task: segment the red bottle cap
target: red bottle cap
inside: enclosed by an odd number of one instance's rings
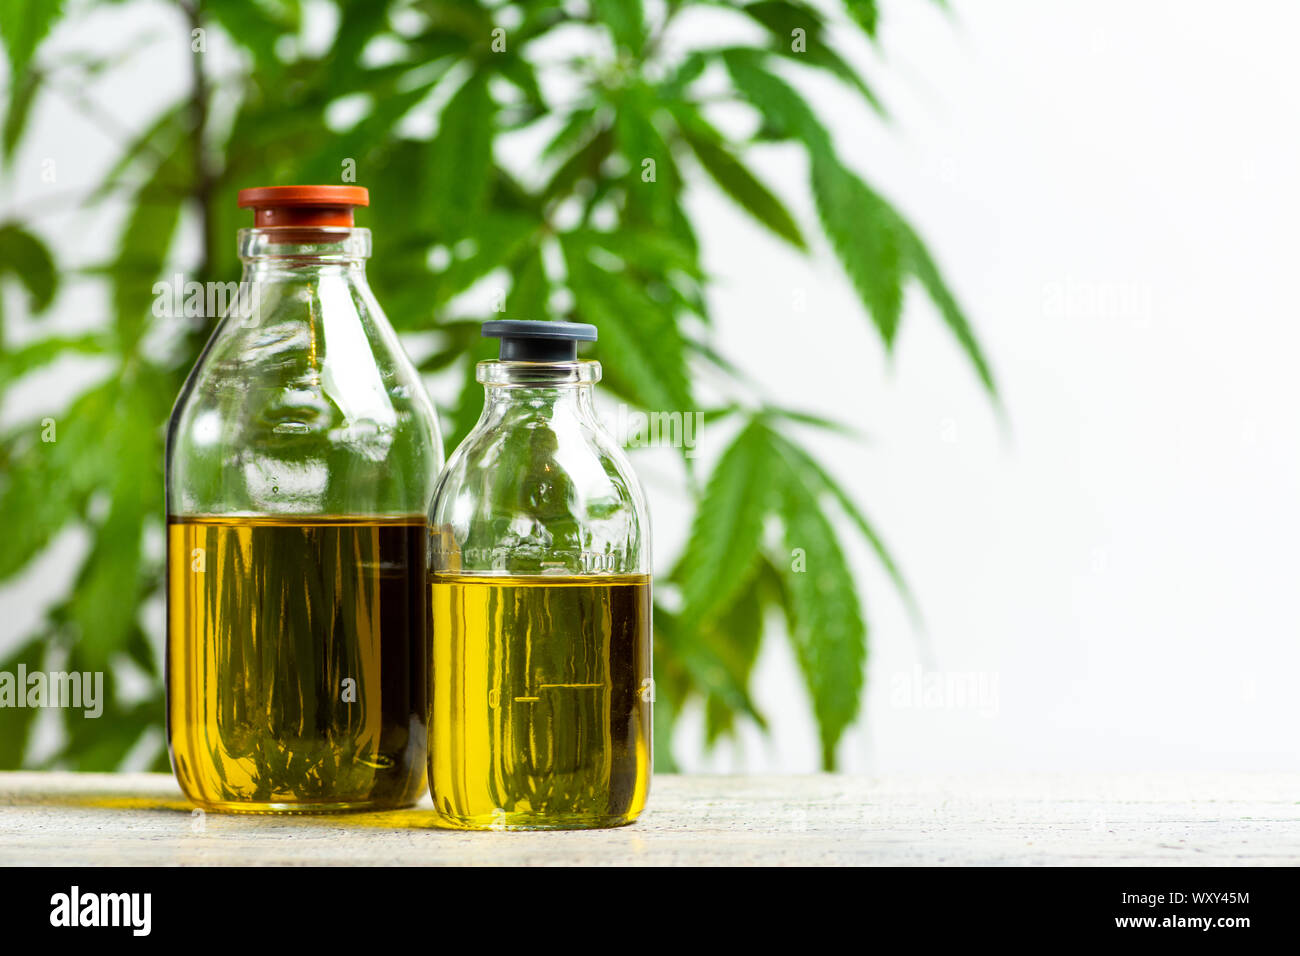
[[[255,226],[259,228],[278,227],[353,227],[353,207],[369,205],[368,191],[365,187],[334,185],[288,185],[241,189],[238,194],[238,208],[253,208],[255,212]]]

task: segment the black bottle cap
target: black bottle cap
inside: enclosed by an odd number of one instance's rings
[[[505,361],[540,362],[571,362],[577,360],[577,342],[582,341],[597,341],[597,330],[594,325],[556,321],[495,320],[483,323],[481,336],[501,339],[499,359]]]

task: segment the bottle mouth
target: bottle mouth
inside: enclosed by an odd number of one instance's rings
[[[600,381],[602,373],[600,362],[593,360],[580,360],[557,362],[515,361],[498,359],[478,362],[476,366],[476,380],[487,387],[524,388],[553,388],[570,386],[593,385]]]

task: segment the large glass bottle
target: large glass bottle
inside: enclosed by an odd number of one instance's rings
[[[255,228],[239,231],[243,281],[181,391],[170,421],[167,448],[168,740],[174,772],[186,796],[203,808],[236,811],[318,811],[398,807],[414,803],[423,792],[427,750],[428,658],[425,512],[443,457],[433,404],[365,280],[370,231],[353,226],[353,207],[369,203],[366,189],[338,186],[288,186],[243,190],[238,205],[255,209]]]
[[[607,827],[631,823],[645,806],[651,766],[651,616],[649,527],[642,490],[622,450],[597,424],[592,392],[600,376],[599,362],[576,360],[576,341],[596,339],[594,326],[556,322],[486,322],[483,335],[502,338],[500,360],[477,365],[487,398],[478,424],[453,454],[438,484],[430,512],[431,617],[434,648],[429,782],[438,819],[445,826],[468,829],[535,829]]]

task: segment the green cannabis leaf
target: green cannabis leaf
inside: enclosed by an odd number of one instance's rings
[[[831,766],[839,738],[858,713],[866,652],[866,625],[853,576],[830,519],[833,505],[851,521],[870,546],[910,607],[914,607],[910,590],[880,535],[834,479],[776,423],[782,417],[765,411],[754,416],[741,429],[715,467],[698,509],[687,546],[673,575],[680,583],[683,605],[681,620],[700,622],[701,643],[720,630],[731,635],[728,650],[741,656],[730,674],[746,685],[752,665],[752,636],[745,622],[772,605],[783,611],[820,728],[824,766]],[[721,701],[705,674],[700,689],[709,701]],[[711,716],[708,725],[730,724],[719,716]],[[779,526],[779,538],[767,533],[772,524]],[[768,587],[756,588],[766,571]]]
[[[686,548],[673,576],[680,582],[684,618],[704,618],[731,600],[750,572],[761,543],[764,519],[769,511],[774,491],[772,485],[773,449],[765,428],[752,422],[733,441],[715,467],[705,491]]]
[[[62,0],[45,0],[35,3],[24,0],[0,0],[0,37],[9,60],[11,78],[19,78],[24,75],[37,48],[63,13]]]
[[[680,109],[677,114],[683,139],[688,143],[703,167],[720,187],[739,205],[774,233],[802,250],[807,248],[799,227],[780,199],[753,174],[749,171],[723,142],[719,133],[694,111]]]
[[[671,735],[684,708],[702,707],[706,747],[748,725],[769,727],[750,690],[763,642],[782,621],[818,721],[821,765],[832,769],[843,733],[860,714],[868,646],[867,613],[845,551],[850,539],[863,542],[918,619],[914,595],[874,523],[815,456],[806,436],[857,428],[772,403],[717,344],[689,189],[714,189],[800,256],[828,244],[886,350],[896,346],[908,288],[923,290],[995,403],[995,376],[971,324],[919,233],[869,180],[870,164],[845,161],[822,115],[797,89],[800,74],[826,75],[854,96],[865,122],[888,114],[869,77],[847,54],[851,40],[879,43],[880,7],[872,0],[696,0],[497,3],[484,0],[329,0],[311,5],[260,0],[178,0],[168,50],[141,43],[67,51],[43,46],[71,4],[0,0],[0,37],[9,63],[0,154],[11,171],[57,91],[93,91],[114,66],[184,50],[186,72],[166,78],[175,97],[154,116],[121,121],[90,95],[60,99],[123,135],[105,176],[71,201],[88,212],[124,207],[112,253],[99,263],[75,262],[38,203],[0,215],[0,286],[21,317],[0,316],[0,392],[62,360],[94,358],[98,368],[64,407],[35,411],[0,430],[0,582],[13,582],[68,528],[89,541],[84,557],[38,626],[7,644],[1,668],[34,667],[61,651],[71,667],[107,671],[105,714],[96,722],[62,711],[64,744],[43,763],[108,770],[163,728],[162,662],[142,609],[159,598],[163,427],[171,404],[216,318],[164,320],[153,315],[154,282],[179,272],[196,282],[236,280],[237,189],[259,183],[358,182],[372,186],[373,288],[399,332],[420,340],[422,371],[449,380],[444,429],[450,448],[470,430],[483,404],[473,365],[493,350],[477,333],[486,314],[595,322],[610,395],[649,415],[690,415],[706,402],[699,458],[683,449],[676,496],[694,510],[687,542],[659,587],[655,616],[658,765],[676,767]],[[66,286],[95,285],[109,304],[100,320],[69,335],[39,321]],[[776,141],[807,156],[807,183],[770,183],[755,172],[750,154]],[[0,708],[0,768],[30,763],[31,710]],[[706,6],[733,26],[683,44],[682,14]],[[240,51],[220,74],[193,41],[202,34]],[[124,666],[147,675],[148,692],[127,703],[118,694]],[[740,103],[753,128],[740,134],[715,111]],[[87,0],[102,18],[120,15],[113,0]],[[145,759],[163,769],[168,758],[158,746]],[[806,196],[816,221],[795,215]]]
[[[799,471],[791,470],[782,475],[779,511],[784,531],[784,548],[789,556],[783,574],[789,598],[784,604],[791,638],[811,698],[820,731],[823,767],[833,766],[838,739],[857,715],[866,659],[866,625],[857,596],[854,578],[817,494],[803,484]]]
[[[463,83],[441,113],[439,131],[433,142],[426,168],[432,180],[426,197],[429,203],[429,221],[445,229],[449,239],[457,239],[467,233],[486,203],[492,167],[493,116],[494,106],[488,87],[488,75],[477,71]]]
[[[51,253],[42,241],[22,226],[12,223],[0,224],[0,280],[11,279],[25,287],[30,297],[30,310],[34,315],[43,312],[51,305],[58,286],[58,275]]]

